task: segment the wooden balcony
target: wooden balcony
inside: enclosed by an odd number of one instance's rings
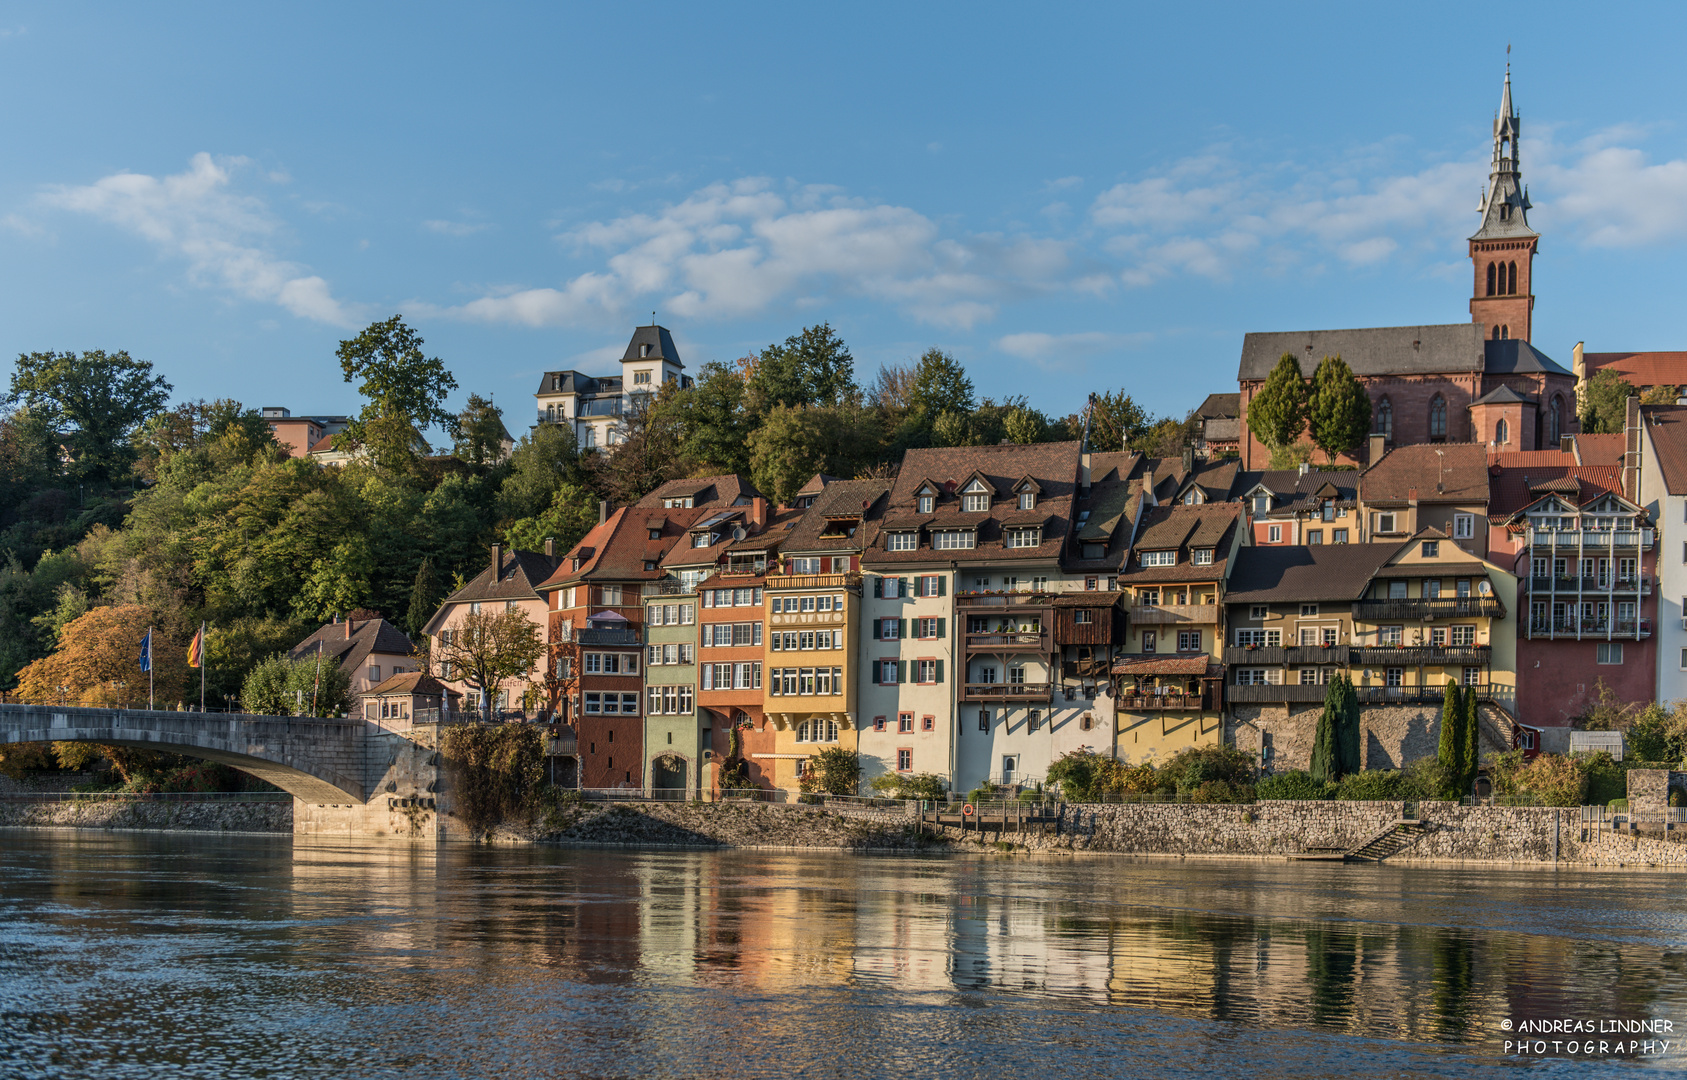
[[[956,592],[955,603],[957,610],[975,609],[1034,608],[1051,608],[1053,603],[1053,594],[1046,592],[1022,592],[972,591],[962,590]]]
[[[1052,636],[1049,630],[1021,632],[1017,631],[970,633],[965,634],[965,648],[967,652],[1018,652],[1047,654],[1053,650]]]
[[[1192,605],[1133,605],[1128,610],[1128,617],[1131,623],[1145,625],[1188,624],[1216,624],[1218,620],[1218,604],[1196,604]]]
[[[1445,694],[1445,681],[1437,685],[1381,686],[1356,686],[1355,691],[1361,705],[1417,704],[1439,705],[1443,702]],[[1478,700],[1508,702],[1514,692],[1511,687],[1498,687],[1487,684],[1474,684],[1461,687],[1466,692],[1474,690]]]
[[[1165,693],[1136,694],[1124,693],[1118,698],[1117,709],[1122,712],[1207,711],[1217,708],[1216,695],[1210,692],[1169,692]]]
[[[964,702],[1019,702],[1027,704],[1050,701],[1054,684],[1047,682],[1027,683],[966,683],[962,685],[959,699]]]
[[[1505,612],[1504,605],[1495,597],[1472,596],[1463,598],[1362,600],[1354,602],[1351,616],[1356,620],[1370,622],[1393,620],[1418,620],[1438,618],[1477,617],[1504,618]]]
[[[769,590],[797,589],[814,590],[837,589],[859,589],[861,579],[859,573],[811,574],[804,575],[770,572],[766,574],[764,589]]]
[[[1324,701],[1328,690],[1326,685],[1272,684],[1229,685],[1225,687],[1225,699],[1231,704],[1266,703],[1320,703]]]
[[[1333,645],[1329,646],[1299,646],[1285,647],[1263,646],[1234,646],[1224,649],[1224,660],[1225,664],[1265,666],[1288,664],[1305,665],[1349,663],[1350,650],[1348,645]]]
[[[1420,666],[1471,665],[1486,666],[1491,661],[1491,646],[1474,645],[1441,647],[1429,646],[1401,646],[1357,647],[1353,649],[1355,664],[1367,666]]]

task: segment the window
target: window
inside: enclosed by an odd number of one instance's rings
[[[873,730],[876,732],[884,732],[887,728],[887,718],[884,716],[876,716],[873,721]]]
[[[1506,421],[1502,418],[1496,422],[1495,429],[1494,442],[1498,444],[1504,444],[1509,441],[1508,426]]]
[[[900,713],[898,717],[898,733],[912,733],[914,729],[914,718],[912,713]]]
[[[1444,441],[1446,437],[1447,417],[1446,399],[1438,392],[1431,400],[1429,408],[1429,434],[1432,441]]]
[[[1235,643],[1238,647],[1257,646],[1278,647],[1281,642],[1281,631],[1275,629],[1271,630],[1257,629],[1236,629],[1235,634]]]
[[[1319,627],[1299,627],[1298,632],[1298,645],[1302,647],[1314,646],[1319,643]]]
[[[1306,544],[1310,545],[1322,545],[1323,541],[1323,531],[1314,529],[1307,532]]]
[[[935,575],[928,575],[916,578],[916,591],[915,595],[923,597],[933,597],[943,595],[943,580],[941,576]]]
[[[1008,547],[1013,548],[1033,548],[1039,546],[1041,542],[1041,528],[1016,528],[1008,530]]]
[[[1317,617],[1319,613],[1319,608],[1317,603],[1302,603],[1300,606],[1300,615],[1303,617]]]
[[[1009,685],[1022,686],[1025,684],[1025,669],[1023,664],[1011,664],[1008,670],[1008,679]]]
[[[1098,587],[1098,579],[1092,576],[1084,578],[1084,585],[1085,591],[1096,591]]]
[[[1268,542],[1273,543],[1279,543],[1282,539],[1282,526],[1278,525],[1272,525],[1268,527]]]
[[[989,710],[981,708],[978,713],[977,719],[978,725],[978,730],[982,732],[988,732],[990,728],[991,715]],[[1683,649],[1683,668],[1687,670],[1687,649]]]
[[[964,490],[962,500],[962,512],[985,512],[989,510],[990,499],[989,495],[981,481],[975,481]]]
[[[923,659],[915,661],[915,683],[929,684],[938,682],[939,661],[935,659]]]
[[[1178,631],[1178,652],[1199,652],[1202,648],[1201,644],[1202,632],[1197,631]]]
[[[1093,623],[1093,612],[1086,609],[1074,610],[1074,625],[1087,625]]]
[[[918,514],[931,514],[934,510],[934,497],[929,495],[920,495],[916,501]]]
[[[1349,530],[1344,528],[1333,529],[1332,543],[1337,544],[1347,544],[1349,541]]]
[[[821,570],[821,560],[817,557],[797,557],[790,559],[791,573],[799,575],[819,574]]]
[[[1453,515],[1453,536],[1454,540],[1473,538],[1475,517],[1471,514],[1458,513]]]
[[[634,373],[633,381],[635,385],[649,385],[651,382],[651,372],[647,371],[638,371]]]
[[[879,619],[880,629],[880,639],[885,640],[897,640],[900,636],[901,620],[892,618]]]
[[[1255,620],[1262,620],[1268,618],[1269,614],[1269,607],[1266,605],[1251,605],[1249,618]]]
[[[1547,432],[1548,436],[1549,448],[1557,448],[1561,442],[1562,422],[1562,405],[1561,398],[1556,395],[1551,398],[1549,404]]]
[[[1439,546],[1437,541],[1423,541],[1421,550],[1422,556],[1426,558],[1438,558],[1439,552]]]
[[[379,665],[371,665],[368,669],[368,678],[371,684],[378,684],[381,679],[381,669]]]
[[[925,732],[932,732],[935,728],[935,716],[931,715],[923,715],[921,719],[921,730]]]
[[[1396,515],[1392,513],[1376,513],[1374,517],[1374,531],[1381,533],[1392,533],[1396,531]]]
[[[1621,665],[1623,661],[1623,644],[1614,643],[1598,643],[1597,648],[1596,662],[1600,665]]]
[[[1384,396],[1378,401],[1374,416],[1373,433],[1382,435],[1391,441],[1393,432],[1393,412],[1391,403],[1388,397]]]
[[[1153,653],[1157,651],[1157,631],[1142,630],[1141,633],[1141,651],[1144,653]]]
[[[1321,519],[1326,522],[1330,522],[1334,520],[1336,515],[1335,512],[1336,509],[1334,503],[1326,500],[1321,504]]]
[[[909,748],[899,748],[897,751],[897,770],[900,772],[910,772],[912,769],[912,750]]]
[[[1467,666],[1463,668],[1462,677],[1463,685],[1472,686],[1480,685],[1481,673],[1481,668],[1473,666]]]
[[[1385,646],[1400,646],[1403,642],[1403,627],[1398,625],[1379,627],[1378,632],[1378,643]]]
[[[1027,491],[1019,493],[1018,500],[1018,510],[1031,510],[1035,508],[1036,500],[1036,493]]]
[[[1037,709],[1030,709],[1027,717],[1028,725],[1028,731],[1033,733],[1039,731],[1042,725],[1042,720],[1041,711]]]
[[[1259,494],[1254,496],[1253,501],[1253,511],[1256,516],[1267,514],[1271,508],[1271,496],[1267,494]]]
[[[975,547],[975,533],[970,530],[941,530],[933,532],[933,548],[937,550],[945,550],[968,549]]]
[[[1455,625],[1450,628],[1450,645],[1457,647],[1470,647],[1475,644],[1476,636],[1476,627],[1472,625]]]
[[[1386,685],[1392,688],[1403,687],[1403,668],[1395,667],[1386,668]]]
[[[1387,583],[1387,598],[1393,600],[1407,598],[1407,582],[1402,580],[1392,580]]]
[[[1139,557],[1139,564],[1144,567],[1165,566],[1176,565],[1176,552],[1172,550],[1166,551],[1156,551],[1142,552]]]
[[[1274,668],[1238,668],[1236,674],[1236,685],[1242,686],[1253,685],[1281,685],[1281,670]]]
[[[888,551],[907,551],[916,550],[918,546],[918,534],[914,532],[892,532],[887,534],[886,547]]]
[[[894,685],[899,683],[899,662],[893,659],[883,659],[878,661],[879,683],[885,685]]]
[[[1194,565],[1212,565],[1214,554],[1213,549],[1205,548],[1197,548],[1191,550],[1191,563]]]

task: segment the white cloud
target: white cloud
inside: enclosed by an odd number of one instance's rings
[[[1037,332],[1022,332],[1001,337],[995,343],[998,350],[1027,361],[1046,371],[1068,371],[1091,370],[1098,355],[1121,352],[1139,348],[1152,339],[1153,335],[1146,333],[1083,332],[1060,334]]]
[[[1678,239],[1687,234],[1687,161],[1675,160],[1653,165],[1641,150],[1619,146],[1598,145],[1565,166],[1549,164],[1541,172],[1538,190],[1555,192],[1541,217],[1555,222],[1561,218],[1582,233],[1587,244],[1600,247],[1635,247]]]
[[[423,227],[430,231],[444,235],[459,237],[471,235],[490,229],[490,225],[486,223],[471,223],[435,219],[422,222]]]
[[[1063,241],[991,234],[945,237],[935,222],[911,208],[849,198],[835,187],[787,183],[781,187],[762,177],[713,184],[659,210],[583,224],[560,237],[577,251],[603,262],[557,287],[498,290],[449,311],[466,318],[537,326],[617,320],[650,304],[688,320],[725,319],[756,314],[780,304],[814,305],[835,292],[893,304],[918,320],[942,326],[967,328],[989,320],[1003,301],[1058,286],[1071,269],[1068,245]]]
[[[246,298],[275,304],[300,317],[339,326],[355,325],[354,313],[333,297],[325,280],[269,251],[282,229],[260,199],[231,191],[232,172],[250,164],[245,158],[214,159],[204,152],[195,155],[186,172],[160,178],[122,171],[85,186],[53,186],[38,197],[40,206],[80,214],[112,224],[147,240],[165,256],[187,261],[189,278],[197,284],[222,288]]]

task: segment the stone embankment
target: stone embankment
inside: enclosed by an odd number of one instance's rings
[[[188,800],[6,800],[0,801],[0,827],[31,827],[115,830],[158,830],[292,834],[293,830],[293,801]]]
[[[546,842],[574,846],[750,848],[796,848],[838,850],[914,850],[943,845],[943,841],[930,837],[920,838],[913,809],[761,804],[731,800],[711,803],[619,803],[606,806],[590,805],[561,811],[536,838]]]

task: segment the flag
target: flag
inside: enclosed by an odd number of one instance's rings
[[[140,670],[144,672],[150,672],[152,668],[152,630],[150,629],[140,642],[141,650],[138,658]]]
[[[188,651],[188,664],[190,668],[202,668],[204,659],[204,645],[205,627],[204,622],[190,643]]]

